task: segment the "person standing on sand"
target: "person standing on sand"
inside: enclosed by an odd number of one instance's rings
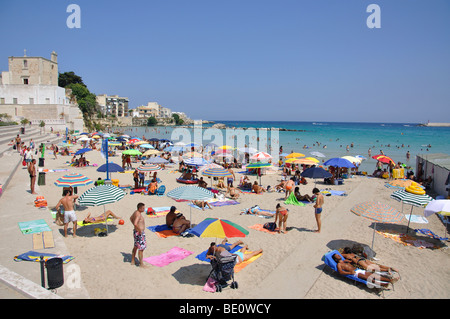
[[[131,264],[135,266],[135,255],[138,250],[138,255],[140,267],[147,268],[144,264],[143,257],[143,252],[147,246],[145,232],[145,222],[144,218],[142,214],[145,210],[145,203],[138,203],[137,209],[130,218],[130,220],[134,227],[133,231],[134,245],[132,252]]]
[[[30,178],[30,186],[31,194],[37,194],[35,191],[36,174],[36,168],[35,163],[36,165],[36,159],[32,159],[29,166],[28,165],[28,170]]]
[[[314,232],[320,233],[321,229],[321,219],[322,207],[324,202],[324,198],[322,194],[320,192],[318,188],[314,188],[313,191],[313,193],[316,197],[316,201],[314,206],[313,206],[315,210],[315,218],[317,223],[318,229]]]
[[[76,214],[74,210],[74,202],[78,197],[78,195],[72,195],[72,190],[70,189],[66,189],[64,190],[63,191],[63,196],[59,201],[55,207],[57,211],[60,209],[60,205],[63,205],[65,211],[64,214],[64,236],[67,237],[67,231],[69,222],[71,222],[72,220],[73,226],[73,237],[78,237],[76,236],[77,224],[77,218]]]

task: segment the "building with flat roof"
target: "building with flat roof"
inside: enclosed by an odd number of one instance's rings
[[[432,184],[431,188],[438,194],[442,196],[446,197],[450,195],[450,155],[442,153],[435,153],[431,154],[422,154],[416,156],[416,170],[418,177],[425,180],[430,176],[432,180]]]
[[[16,57],[12,56],[8,58],[9,70],[1,72],[0,81],[0,113],[5,113],[12,117],[12,121],[19,121],[23,119],[27,119],[33,124],[38,124],[42,121],[54,129],[63,131],[66,127],[72,130],[83,130],[84,124],[82,114],[77,105],[71,98],[72,91],[58,86],[58,65],[56,52],[52,51],[50,59],[39,57],[33,57],[27,56],[25,51],[23,57]]]
[[[103,94],[101,95],[97,95],[96,100],[99,105],[101,109],[102,114],[106,116],[125,117],[129,116],[128,108],[129,100],[127,97],[120,97],[117,95],[111,95]]]

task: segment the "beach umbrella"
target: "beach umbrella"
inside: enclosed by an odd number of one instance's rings
[[[108,172],[106,171],[113,172],[124,172],[124,169],[119,165],[115,163],[111,162],[109,162],[98,167],[97,170],[99,172]]]
[[[69,174],[61,177],[54,182],[55,185],[59,187],[74,187],[85,186],[93,183],[93,181],[83,174],[76,173],[74,174]]]
[[[312,161],[316,163],[317,163],[321,162],[319,160],[313,157],[306,157],[303,159]]]
[[[139,147],[144,148],[150,149],[154,149],[154,145],[153,147],[152,145],[145,142],[145,143],[139,145]]]
[[[315,151],[314,152],[310,152],[311,155],[322,158],[327,157],[323,154],[319,152]]]
[[[428,203],[424,211],[424,216],[427,217],[431,215],[436,213],[446,217],[448,222],[448,216],[450,216],[450,200],[442,199],[444,200],[433,200]],[[445,238],[445,233],[444,236]]]
[[[196,148],[200,147],[202,145],[200,145],[196,143],[191,143],[184,146],[186,149],[189,149],[193,147]]]
[[[140,165],[137,169],[138,171],[143,172],[151,172],[156,171],[161,169],[161,167],[157,165],[151,164],[146,164],[144,165]]]
[[[202,166],[208,164],[209,164],[209,162],[201,157],[191,157],[193,158],[188,158],[184,160],[184,162],[186,165],[195,166]]]
[[[151,157],[151,158],[145,161],[145,163],[152,164],[165,164],[169,162],[169,161],[161,157]]]
[[[231,146],[227,145],[222,145],[224,146],[220,146],[219,149],[226,150],[231,150],[235,149]]]
[[[84,192],[78,199],[79,205],[86,206],[103,206],[105,214],[106,209],[104,205],[113,203],[121,200],[125,196],[125,192],[119,188],[115,186],[111,185],[101,185],[92,188]],[[108,230],[107,217],[105,220],[105,224],[107,231],[108,235]]]
[[[223,167],[217,164],[213,163],[208,163],[210,164],[203,165],[199,170],[199,171],[203,171],[207,169],[214,168],[223,168]]]
[[[142,154],[139,150],[133,149],[128,149],[130,150],[126,150],[121,153],[123,154],[133,156],[135,156],[142,155]]]
[[[331,158],[324,163],[324,165],[328,166],[343,167],[347,168],[351,168],[355,167],[353,164],[353,163],[346,159],[342,158]]]
[[[389,164],[390,162],[395,163],[395,161],[389,157],[385,155],[380,154],[372,156],[372,158],[385,164]]]
[[[199,237],[211,237],[220,238],[245,237],[250,233],[247,230],[235,223],[228,220],[216,218],[207,218],[201,222],[190,230],[189,233],[193,234]]]
[[[271,163],[257,162],[255,163],[251,163],[246,166],[246,169],[255,169],[260,168],[258,169],[273,167]],[[260,176],[260,185],[261,183],[261,174]]]
[[[332,174],[324,169],[320,167],[312,166],[314,167],[311,167],[302,172],[301,175],[303,177],[313,178],[314,180],[318,178],[327,178],[332,177]]]
[[[202,171],[202,175],[210,177],[228,177],[233,175],[226,169],[220,166],[218,167],[214,167],[208,168]]]
[[[315,165],[319,162],[306,158],[292,158],[285,162],[287,163],[296,164],[311,165]]]
[[[92,149],[90,148],[83,148],[79,150],[74,154],[77,155],[84,154],[84,153],[92,151]]]
[[[415,207],[423,207],[427,205],[432,199],[432,197],[426,194],[422,195],[414,194],[409,192],[405,190],[398,190],[393,193],[392,193],[390,197],[398,201],[402,202],[402,213],[403,211],[403,203],[405,203],[411,205],[411,210],[409,218],[407,227],[407,231],[409,230],[409,226],[414,206]]]
[[[134,142],[133,144],[136,145],[141,145],[148,144],[148,142],[146,141],[141,140],[141,141]],[[151,146],[150,143],[149,145]]]
[[[267,160],[272,159],[272,156],[269,154],[265,152],[259,152],[250,157],[250,159],[255,160]]]
[[[245,147],[243,148],[239,148],[238,151],[242,153],[246,153],[253,154],[258,152],[258,150],[254,148],[250,147]]]
[[[149,150],[148,150],[141,155],[146,156],[147,156],[159,154],[162,152],[155,149],[151,149]]]
[[[374,228],[372,244],[372,251],[373,249],[375,232],[376,228],[376,223],[382,222],[383,223],[399,223],[403,221],[404,215],[389,205],[377,202],[368,201],[358,204],[351,208],[351,211],[357,215],[361,216],[370,220],[375,223]]]
[[[178,200],[186,200],[190,201],[195,200],[201,200],[206,201],[210,199],[214,198],[214,193],[213,193],[205,188],[193,185],[184,186],[178,187],[168,192],[167,195],[169,197]],[[190,220],[192,225],[192,211],[190,205]]]
[[[293,158],[304,157],[305,155],[300,153],[296,153],[295,152],[291,153],[288,155],[284,157],[286,158]]]
[[[359,158],[352,156],[342,156],[344,157],[340,157],[346,159],[353,163],[359,164],[362,160]]]

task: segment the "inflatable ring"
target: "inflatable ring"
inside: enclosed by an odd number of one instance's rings
[[[405,188],[405,189],[407,192],[419,195],[423,195],[425,194],[425,190],[418,186],[414,185],[411,185]]]

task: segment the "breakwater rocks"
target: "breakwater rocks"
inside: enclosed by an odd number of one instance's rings
[[[220,123],[216,123],[211,126],[202,126],[202,129],[216,128],[217,129],[240,129],[245,130],[249,129],[268,130],[266,131],[273,130],[283,131],[300,132],[307,132],[307,130],[294,129],[278,128],[274,127],[268,128],[261,128],[247,127],[243,127],[227,126],[226,124]],[[187,128],[193,128],[196,126],[194,125],[181,125],[183,126],[178,126],[176,127]]]

